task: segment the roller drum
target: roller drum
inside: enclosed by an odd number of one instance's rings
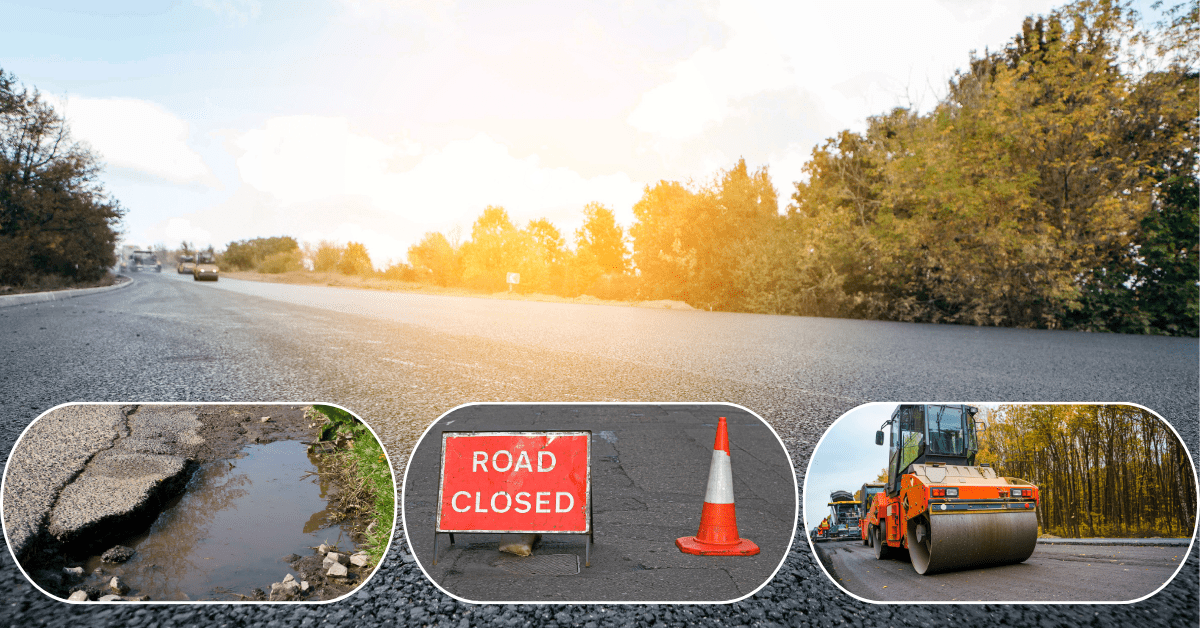
[[[935,514],[930,517],[918,517],[908,521],[906,533],[913,566],[919,574],[930,574],[955,570],[1022,562],[1034,552],[1037,536],[1037,515],[1031,511]],[[918,529],[924,525],[930,526],[924,530]]]

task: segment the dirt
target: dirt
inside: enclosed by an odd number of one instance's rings
[[[313,417],[305,412],[309,406],[257,405],[201,405],[194,407],[201,426],[196,433],[204,442],[184,447],[181,454],[187,456],[192,470],[209,463],[240,458],[245,447],[284,441],[311,443],[317,440],[322,417]],[[168,503],[164,501],[137,530],[126,529],[105,547],[81,549],[50,543],[21,563],[27,573],[47,592],[65,599],[75,590],[88,591],[90,601],[110,593],[104,586],[112,575],[121,575],[121,567],[99,561],[98,554],[111,546],[146,534],[150,525],[161,512],[180,500],[179,495]],[[349,593],[369,577],[374,568],[349,567],[349,575],[343,578],[326,577],[322,565],[323,556],[318,556],[314,547],[313,554],[304,556],[294,554],[280,559],[308,581],[311,588],[292,599],[301,600],[330,600]],[[317,524],[322,528],[337,523],[341,529],[350,531],[350,538],[341,538],[338,542],[348,555],[367,539],[364,533],[370,521],[358,512],[346,512],[337,499],[338,491],[335,483],[326,495],[327,508],[313,518],[321,519]],[[267,600],[272,582],[264,582],[249,595],[230,590],[224,599],[244,599]],[[82,575],[69,574],[64,568],[83,567]],[[132,578],[128,583],[137,594],[138,583]],[[132,415],[134,407],[122,408]],[[280,564],[281,577],[287,569]]]

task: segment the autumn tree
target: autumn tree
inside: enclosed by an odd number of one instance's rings
[[[546,218],[531,220],[522,231],[528,239],[526,245],[530,250],[530,258],[527,263],[527,267],[536,267],[536,272],[522,271],[521,289],[536,292],[546,292],[556,294],[564,294],[567,289],[568,279],[568,267],[573,257],[560,231]]]
[[[1181,209],[1194,179],[1196,75],[1194,67],[1141,70],[1148,35],[1137,30],[1135,16],[1127,5],[1081,0],[1027,23],[1005,49],[976,56],[950,83],[948,94],[928,115],[902,109],[870,118],[864,133],[843,132],[815,150],[804,181],[797,184],[785,223],[760,253],[750,300],[760,310],[930,322],[1195,334],[1196,291],[1186,277],[1196,257],[1194,229],[1185,237],[1196,208]],[[794,254],[771,265],[771,257],[790,249]]]
[[[299,263],[300,254],[298,242],[294,238],[287,236],[262,237],[232,242],[228,244],[222,256],[222,264],[236,270],[248,270],[257,268],[262,262],[268,258],[274,257],[273,264],[278,265],[283,260],[295,260],[295,265]]]
[[[720,172],[712,183],[690,189],[679,182],[661,181],[653,187],[647,186],[641,199],[634,207],[635,223],[630,230],[634,246],[634,261],[640,271],[644,292],[652,298],[680,299],[700,308],[733,310],[745,309],[746,286],[742,269],[748,261],[747,252],[755,248],[780,218],[776,193],[766,167],[751,173],[741,158],[730,170]]]
[[[467,286],[492,292],[505,290],[507,272],[520,272],[518,268],[527,256],[523,240],[503,207],[488,206],[473,224],[470,240],[462,245],[463,281]]]
[[[609,284],[626,273],[628,265],[624,228],[617,224],[613,212],[602,204],[594,202],[586,205],[583,211],[584,223],[575,233],[575,254],[572,270],[578,291],[610,298],[614,296],[608,286],[598,286],[597,282],[604,278],[605,284]]]
[[[364,244],[353,242],[348,242],[342,254],[341,259],[338,264],[338,270],[343,274],[369,276],[376,272]]]
[[[317,272],[333,272],[337,271],[343,256],[344,248],[335,242],[326,240],[322,240],[309,252],[309,256],[312,262],[313,270]]]
[[[439,232],[427,232],[418,244],[410,246],[407,253],[409,262],[415,270],[420,280],[430,282],[440,286],[447,286],[457,284],[459,277],[459,272],[457,254],[445,236]]]
[[[37,92],[20,87],[12,75],[0,70],[0,284],[36,284],[48,275],[71,281],[94,281],[102,277],[115,262],[116,227],[124,212],[116,200],[109,196],[98,180],[101,169],[100,160],[84,146],[72,139],[66,122]]]

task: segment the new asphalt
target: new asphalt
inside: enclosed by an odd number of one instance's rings
[[[801,483],[811,449],[828,425],[844,412],[863,402],[921,400],[1139,402],[1163,415],[1196,451],[1199,376],[1197,340],[1187,339],[730,314],[427,296],[229,281],[198,285],[175,275],[140,275],[126,288],[64,300],[0,308],[0,392],[8,403],[0,430],[5,455],[21,431],[41,412],[66,401],[270,401],[338,403],[357,412],[380,433],[400,473],[417,438],[439,415],[465,402],[552,401],[729,402],[748,407],[772,425],[786,444]],[[314,606],[72,606],[51,600],[29,586],[6,555],[0,556],[0,585],[7,593],[0,616],[9,625],[310,625],[328,621],[341,624],[486,625],[919,625],[975,623],[1019,625],[1182,625],[1193,623],[1199,609],[1196,548],[1177,577],[1154,597],[1130,605],[944,605],[935,607],[872,605],[848,597],[826,578],[804,543],[795,543],[772,582],[745,601],[726,605],[467,605],[441,593],[418,568],[400,531],[382,568],[361,592],[340,603]]]

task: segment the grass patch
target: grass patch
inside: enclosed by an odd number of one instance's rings
[[[311,408],[313,418],[322,422],[320,440],[337,443],[337,451],[328,455],[341,477],[339,498],[344,509],[364,514],[374,524],[368,528],[366,550],[377,565],[391,539],[395,512],[395,490],[390,467],[381,444],[364,424],[350,413],[336,407],[317,405]]]

